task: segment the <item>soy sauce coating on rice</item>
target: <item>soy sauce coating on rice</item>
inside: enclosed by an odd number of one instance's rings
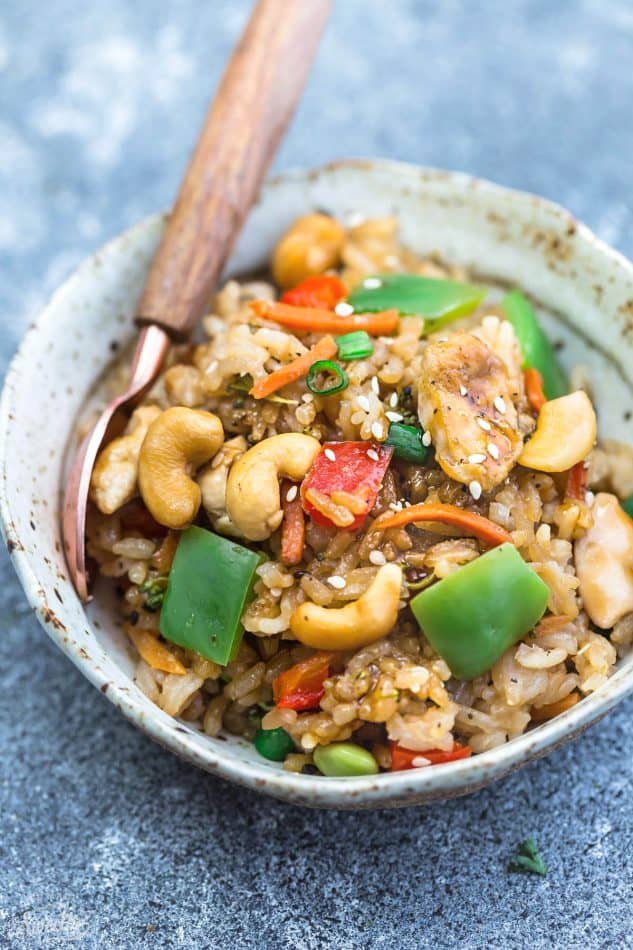
[[[540,468],[522,465],[523,447],[539,437],[538,367],[526,367],[520,337],[526,326],[515,328],[494,290],[464,314],[464,299],[481,300],[461,267],[421,257],[399,244],[395,219],[367,220],[352,226],[317,213],[298,221],[272,254],[273,272],[282,283],[230,281],[218,292],[203,323],[204,343],[172,348],[164,373],[133,416],[123,440],[101,454],[93,484],[88,553],[118,587],[123,625],[138,656],[136,683],[165,712],[196,724],[211,737],[225,731],[257,740],[257,748],[295,772],[314,767],[314,749],[332,746],[332,755],[316,757],[331,776],[380,770],[430,767],[491,748],[566,710],[602,686],[633,639],[633,523],[623,511],[633,491],[633,452],[629,446],[594,437],[587,407],[572,456],[564,433],[569,404],[550,401],[548,439],[557,446]],[[529,571],[546,585],[544,613],[474,679],[458,680],[417,623],[411,602],[449,577],[459,581],[470,617],[495,611],[468,582],[468,567],[491,553],[494,534],[505,533]],[[230,578],[222,582],[223,607],[242,595],[240,614],[227,612],[222,630],[193,644],[177,621],[190,602],[179,576],[199,579],[203,596],[217,584],[214,563],[185,562],[186,545],[179,543],[190,521],[214,537],[209,550],[232,551],[244,589],[236,592]],[[409,297],[385,306],[383,274],[425,277],[406,285],[420,295],[417,311]],[[256,541],[243,536],[238,488],[247,492],[252,517],[264,524]],[[375,310],[356,311],[346,298],[359,287],[383,292]],[[265,461],[256,482],[240,479],[254,448]],[[180,524],[173,499],[184,490],[193,515]],[[331,355],[309,376],[314,346]],[[451,281],[462,311],[451,315]],[[139,467],[153,490],[139,492]],[[231,490],[239,507],[230,511]]]

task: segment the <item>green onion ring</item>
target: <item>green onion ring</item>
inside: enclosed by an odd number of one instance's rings
[[[348,387],[349,383],[349,379],[344,370],[331,360],[319,360],[310,366],[306,379],[306,384],[309,390],[314,394],[320,396],[327,396],[335,394],[342,391]],[[332,376],[336,377],[337,381],[331,386],[324,388],[319,388],[317,381],[318,376],[322,373],[326,373]]]

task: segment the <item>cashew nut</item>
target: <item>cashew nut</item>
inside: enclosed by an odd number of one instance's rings
[[[230,518],[242,535],[252,541],[260,541],[269,537],[280,524],[283,516],[280,497],[279,476],[299,481],[306,475],[321,448],[319,441],[311,436],[295,433],[284,433],[266,439],[256,444],[233,464],[228,476],[226,494],[226,507]]]
[[[161,410],[156,406],[142,406],[134,411],[122,435],[108,444],[100,453],[94,467],[91,479],[90,496],[101,512],[108,515],[113,513],[133,498],[136,493],[138,464],[140,450],[149,426],[160,414]]]
[[[138,478],[140,491],[145,504],[156,521],[172,529],[183,529],[193,521],[199,509],[201,501],[201,490],[191,476],[195,470],[213,457],[223,444],[224,435],[221,420],[212,413],[183,407],[173,407],[162,412],[150,425],[141,448],[138,467]]]
[[[607,493],[598,493],[595,498],[591,510],[593,522],[587,533],[575,543],[576,572],[580,583],[580,593],[587,613],[592,621],[602,629],[610,629],[619,620],[633,610],[633,522],[626,514],[615,496]]]
[[[338,265],[345,235],[343,227],[332,217],[319,213],[313,213],[302,217],[296,220],[277,245],[273,253],[272,270],[275,281],[283,290],[294,286],[309,276],[319,274]]]
[[[356,650],[386,636],[395,626],[398,614],[402,579],[402,570],[397,564],[388,564],[381,567],[369,588],[359,599],[340,608],[326,608],[307,601],[296,608],[290,619],[290,630],[297,640],[308,646],[322,650]]]

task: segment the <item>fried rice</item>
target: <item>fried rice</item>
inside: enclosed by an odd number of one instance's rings
[[[464,331],[494,356],[514,388],[515,428],[520,444],[534,432],[535,419],[525,395],[518,341],[493,292],[471,314],[430,333],[421,314],[403,317],[393,335],[375,337],[371,354],[344,365],[350,385],[338,394],[323,396],[311,392],[302,377],[264,399],[253,398],[241,380],[259,381],[306,353],[321,335],[286,329],[271,319],[254,318],[252,301],[276,301],[280,290],[269,280],[231,280],[215,295],[197,344],[173,346],[162,375],[131,418],[126,451],[112,455],[93,483],[88,526],[88,553],[99,573],[116,585],[122,625],[137,656],[135,679],[141,690],[170,716],[180,717],[214,738],[224,731],[251,741],[259,730],[283,729],[293,742],[282,767],[297,772],[314,769],[314,749],[350,740],[371,752],[380,770],[391,769],[394,745],[416,752],[412,767],[428,767],[436,750],[448,753],[458,745],[479,754],[523,734],[526,729],[564,711],[606,682],[617,661],[633,644],[633,613],[628,611],[608,630],[600,629],[587,614],[574,548],[591,527],[595,493],[610,493],[623,500],[633,493],[633,449],[609,439],[599,441],[589,455],[582,498],[569,499],[563,477],[513,464],[500,482],[489,487],[453,478],[438,461],[437,443],[424,464],[393,458],[363,526],[352,531],[305,517],[305,544],[298,564],[282,563],[280,529],[256,544],[241,537],[226,508],[226,485],[231,468],[251,447],[285,432],[307,434],[320,442],[384,444],[394,419],[419,426],[418,398],[424,382],[427,347]],[[225,440],[211,461],[194,473],[203,500],[195,523],[261,552],[252,597],[242,615],[243,635],[235,658],[223,665],[161,636],[161,602],[180,533],[156,524],[138,491],[138,455],[151,422],[171,406],[212,412],[221,422]],[[500,656],[488,671],[470,680],[458,680],[424,635],[408,604],[425,582],[438,583],[480,558],[487,546],[466,532],[437,523],[373,530],[382,517],[420,503],[452,505],[486,518],[506,531],[522,558],[550,589],[546,615]],[[358,600],[388,563],[401,566],[403,580],[396,624],[386,636],[355,649],[335,651],[314,708],[289,708],[274,702],[273,685],[279,676],[316,652],[293,637],[290,618],[302,603],[337,609]],[[469,275],[459,266],[414,254],[399,242],[397,220],[388,218],[348,226],[332,223],[337,239],[323,250],[321,232],[314,234],[315,272],[335,273],[349,292],[373,274],[405,273],[465,282]],[[284,272],[287,286],[305,275],[289,249]],[[148,662],[147,637],[161,646],[174,662]]]

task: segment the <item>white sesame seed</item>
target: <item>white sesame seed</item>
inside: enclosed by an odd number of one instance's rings
[[[370,412],[370,406],[369,399],[364,395],[360,395],[357,399],[357,405],[366,412]]]
[[[468,391],[465,386],[461,385],[460,386],[460,394],[463,398],[464,397],[467,395]]]
[[[493,459],[498,460],[500,456],[499,449],[494,443],[490,442],[487,447],[488,453]]]
[[[382,566],[386,564],[386,559],[384,554],[380,551],[376,550],[372,550],[369,555],[369,561],[373,564],[377,566]]]
[[[469,485],[469,490],[474,500],[478,500],[482,494],[482,487],[477,480],[473,480]]]
[[[382,286],[382,281],[378,278],[372,277],[368,277],[363,282],[363,286],[368,289],[374,289],[378,288]]]
[[[344,301],[340,301],[335,307],[335,311],[338,315],[343,317],[352,315],[354,312],[354,307],[350,304]]]
[[[390,395],[389,400],[389,405],[393,408],[395,408],[398,404],[399,399],[398,398],[398,392],[394,392]]]
[[[367,452],[367,456],[373,461],[378,462],[380,457],[379,456],[378,452],[374,449],[369,449]]]
[[[390,411],[386,411],[385,414],[386,418],[391,422],[398,423],[396,422],[401,422],[404,418],[402,414],[396,412]]]
[[[380,392],[380,386],[378,378],[374,375],[371,379],[371,387],[373,392],[378,396]]]
[[[329,448],[324,449],[324,454],[327,459],[333,462],[336,461],[336,456],[334,452],[334,451]]]
[[[486,455],[482,453],[475,453],[468,456],[468,461],[472,464],[480,464],[486,461]]]
[[[379,440],[383,437],[383,427],[381,423],[376,421],[372,424],[371,429],[372,435]]]
[[[344,589],[346,585],[345,579],[339,575],[331,575],[327,580],[331,587],[338,589]]]
[[[314,397],[312,393],[307,393],[302,395],[302,401],[307,404],[313,401]]]
[[[506,414],[506,404],[502,396],[498,395],[494,399],[493,403],[498,412],[502,414]]]
[[[274,588],[270,588],[270,595],[276,598],[280,597],[282,593],[282,589],[277,587],[272,587]]]
[[[295,500],[297,496],[298,492],[298,487],[295,485],[291,486],[286,495],[286,501],[291,502]]]
[[[491,424],[485,419],[480,417],[477,418],[477,422],[481,429],[485,431],[491,431]]]
[[[422,436],[422,440],[421,438],[422,443],[425,447],[429,447],[431,444],[432,440],[430,432],[426,431],[425,431]]]

